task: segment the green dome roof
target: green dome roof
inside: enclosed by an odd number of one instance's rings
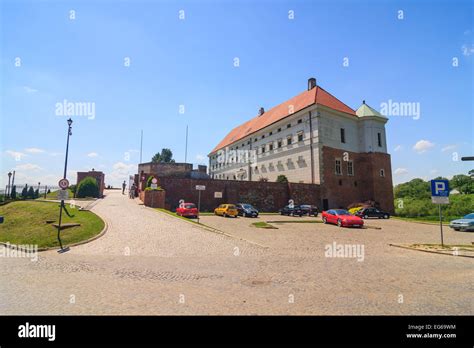
[[[388,118],[379,112],[366,104],[365,101],[364,101],[362,105],[356,110],[356,115],[359,117],[376,116],[374,117]]]

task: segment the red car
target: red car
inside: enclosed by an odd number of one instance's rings
[[[196,205],[193,203],[182,203],[176,210],[176,214],[180,216],[186,217],[197,218],[199,214]]]
[[[360,217],[350,214],[347,210],[341,209],[333,209],[322,212],[322,219],[324,223],[331,223],[336,224],[340,227],[350,227],[348,226],[357,227],[361,227],[364,225],[364,221]]]

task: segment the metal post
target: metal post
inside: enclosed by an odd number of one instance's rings
[[[48,198],[47,197],[47,185],[45,185],[44,199]]]
[[[67,120],[68,124],[67,143],[66,149],[65,160],[64,172],[63,179],[66,179],[67,171],[68,156],[69,142],[70,135],[72,134],[71,129],[72,121],[73,123],[72,119]],[[60,234],[62,219],[62,212],[64,208],[64,200],[61,200],[60,211],[58,227],[57,239],[58,239],[60,246],[60,250],[57,252],[62,253],[68,251],[68,249],[63,249],[63,246],[60,238]]]
[[[439,210],[440,224],[441,240],[441,244],[443,248],[444,246],[443,234],[442,217],[442,211],[441,204],[437,204],[439,205]]]
[[[201,194],[201,190],[199,190],[198,193],[198,222],[199,224],[200,214],[200,206]]]

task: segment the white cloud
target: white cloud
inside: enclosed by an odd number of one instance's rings
[[[25,151],[26,152],[34,154],[43,153],[45,152],[45,150],[38,148],[26,148]]]
[[[436,169],[432,169],[431,171],[430,169],[430,174],[434,174],[432,175],[437,174],[440,172]]]
[[[25,164],[17,165],[14,169],[18,171],[31,171],[40,170],[43,168],[35,164],[27,163]]]
[[[408,170],[405,168],[397,168],[394,172],[395,175],[404,175],[408,173]]]
[[[199,161],[203,161],[207,158],[203,155],[199,154],[197,155],[196,156],[196,160]]]
[[[402,149],[403,148],[402,145],[397,145],[394,149],[395,153],[396,152]]]
[[[88,153],[87,156],[88,157],[95,158],[93,157],[98,157],[98,153],[94,152],[90,152],[92,153]]]
[[[473,54],[474,54],[474,44],[464,44],[461,48],[464,56],[469,56]]]
[[[22,157],[27,156],[24,153],[11,150],[6,150],[5,153],[13,158],[18,161],[22,159]]]
[[[122,162],[118,162],[112,165],[113,171],[108,173],[109,172],[104,171],[105,175],[105,179],[106,185],[111,185],[115,187],[119,187],[124,180],[128,183],[128,179],[129,175],[137,174],[137,164],[127,164]]]
[[[24,92],[30,93],[34,93],[38,92],[38,90],[30,87],[29,86],[25,86],[22,88],[26,91]]]
[[[448,145],[444,147],[440,150],[443,152],[444,152],[456,149],[457,147],[457,145]]]
[[[435,146],[435,144],[427,140],[419,140],[413,147],[414,150],[420,154],[425,152]]]

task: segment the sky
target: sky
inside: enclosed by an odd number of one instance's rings
[[[77,171],[100,170],[106,173],[106,184],[117,186],[131,174],[135,173],[139,162],[140,134],[143,129],[143,163],[163,148],[170,148],[177,163],[185,160],[185,130],[189,126],[187,161],[196,164],[208,164],[207,155],[231,129],[257,115],[259,107],[268,109],[304,91],[309,77],[315,77],[320,86],[354,109],[358,108],[363,101],[379,111],[385,105],[410,105],[411,109],[401,115],[391,108],[386,127],[388,150],[392,157],[393,184],[419,177],[427,180],[439,176],[448,177],[474,169],[474,162],[461,162],[460,156],[474,156],[473,58],[474,54],[473,1],[245,1],[44,1],[0,0],[0,188],[8,182],[7,172],[16,170],[16,184],[56,184],[63,174],[68,114],[57,105],[65,102],[87,103],[89,110],[74,110],[67,176],[74,183]]]

